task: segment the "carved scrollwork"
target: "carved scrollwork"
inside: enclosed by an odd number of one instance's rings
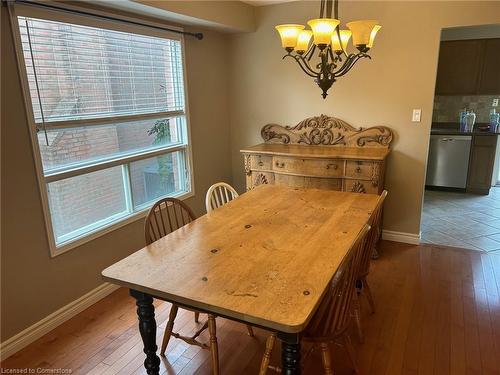
[[[351,189],[351,192],[362,193],[366,193],[366,191],[362,183],[358,181],[356,181],[353,185]]]
[[[372,186],[377,187],[379,183],[380,173],[380,163],[373,163],[372,176],[371,180],[372,182]]]
[[[255,179],[254,180],[252,188],[254,188],[263,184],[267,184],[269,183],[266,176],[262,173],[258,173]]]
[[[244,154],[244,166],[246,175],[251,175],[251,156],[248,154]]]
[[[389,128],[381,126],[372,127],[364,129],[360,128],[356,128],[342,120],[324,115],[317,116],[305,119],[295,126],[283,126],[276,124],[269,124],[264,126],[261,131],[261,135],[265,142],[274,143],[315,145],[336,146],[363,147],[370,143],[370,147],[388,147],[392,140],[392,132]]]

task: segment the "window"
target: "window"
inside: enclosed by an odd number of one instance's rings
[[[162,37],[141,32],[135,33],[83,24],[63,22],[57,18],[42,18],[18,14],[17,19],[24,66],[26,74],[26,89],[30,96],[35,153],[39,156],[39,162],[49,220],[48,227],[55,253],[70,248],[90,235],[141,213],[162,196],[186,196],[191,190],[191,184],[183,66],[182,39],[177,35],[167,34]]]

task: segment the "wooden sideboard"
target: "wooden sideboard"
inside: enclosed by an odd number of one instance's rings
[[[389,147],[392,140],[392,132],[389,128],[381,126],[357,129],[344,121],[331,117],[323,115],[303,120],[294,127],[269,124],[262,128],[261,133],[264,143],[243,149],[247,191],[261,184],[285,184],[290,186],[315,188],[379,194],[383,191],[386,159],[390,151]]]

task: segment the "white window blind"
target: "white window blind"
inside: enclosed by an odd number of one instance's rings
[[[20,43],[31,102],[37,142],[36,151],[40,156],[53,244],[58,249],[142,211],[162,196],[181,196],[191,191],[183,66],[182,40],[169,36],[161,37],[97,27],[19,15],[17,19],[19,27]]]
[[[27,70],[37,123],[86,119],[184,110],[184,95],[181,48],[179,40],[166,39],[59,22],[20,17],[19,23]],[[36,89],[36,81],[38,85],[39,95]]]

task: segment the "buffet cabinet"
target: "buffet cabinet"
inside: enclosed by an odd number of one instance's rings
[[[285,184],[290,186],[378,194],[383,192],[386,160],[390,150],[389,146],[392,139],[392,131],[386,127],[355,128],[344,121],[331,117],[323,115],[306,119],[293,127],[270,124],[263,127],[261,133],[264,143],[243,149],[247,191],[262,184]]]

